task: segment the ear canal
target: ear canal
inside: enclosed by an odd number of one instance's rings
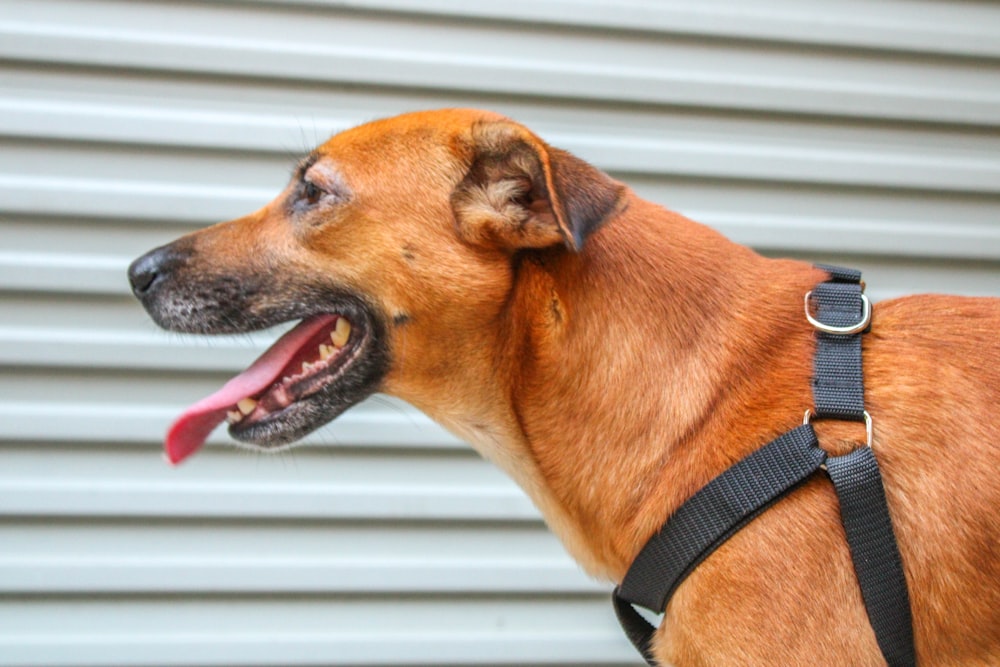
[[[473,243],[513,250],[521,248],[542,248],[562,243],[573,250],[580,250],[587,238],[620,209],[623,201],[624,187],[594,167],[565,151],[550,147],[523,127],[511,122],[491,122],[474,126],[472,133],[472,163],[465,177],[452,194],[451,201],[462,237]]]

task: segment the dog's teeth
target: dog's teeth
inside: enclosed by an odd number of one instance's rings
[[[243,414],[238,410],[227,411],[226,421],[230,424],[235,424],[240,422],[243,418]]]
[[[335,352],[335,348],[329,345],[321,344],[319,347],[321,361],[325,361],[334,356]]]
[[[333,343],[336,348],[342,348],[346,343],[350,335],[351,329],[350,322],[341,316],[337,321],[336,326],[330,337]]]
[[[257,405],[257,401],[251,398],[245,398],[238,401],[237,406],[240,413],[245,416],[253,412]]]
[[[313,368],[313,364],[307,362],[303,362],[302,364],[301,371],[302,373],[306,373],[310,372]]]

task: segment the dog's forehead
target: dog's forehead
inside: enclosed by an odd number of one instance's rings
[[[375,182],[385,183],[385,176],[401,177],[409,172],[415,172],[431,178],[435,173],[453,180],[455,170],[464,170],[468,157],[469,138],[476,124],[505,118],[496,113],[471,109],[445,109],[441,110],[416,112],[369,122],[338,133],[317,148],[300,163],[299,170],[301,174],[316,166],[325,165],[343,175],[348,182],[359,181],[356,185],[366,187]]]
[[[387,155],[398,159],[416,155],[423,151],[435,151],[451,145],[470,134],[472,127],[478,123],[505,119],[500,115],[493,112],[471,109],[442,109],[438,110],[414,112],[373,121],[348,129],[335,135],[316,150],[322,155],[338,155],[346,157],[359,152],[362,158],[371,158],[373,151],[385,151]]]

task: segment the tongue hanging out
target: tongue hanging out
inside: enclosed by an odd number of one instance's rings
[[[246,370],[226,383],[219,391],[202,399],[184,411],[170,427],[165,440],[165,455],[171,463],[178,464],[199,449],[212,431],[229,416],[231,422],[238,422],[258,410],[281,408],[294,398],[289,383],[314,371],[312,360],[319,371],[343,347],[350,333],[350,326],[347,320],[337,315],[319,315],[307,319],[285,334]],[[261,408],[253,397],[263,395]]]

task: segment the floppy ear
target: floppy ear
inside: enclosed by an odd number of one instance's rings
[[[472,163],[466,175],[450,196],[461,237],[474,244],[514,250],[522,248],[541,248],[562,243],[573,250],[579,250],[587,237],[622,207],[625,188],[602,172],[566,151],[550,147],[523,127],[512,122],[498,121],[477,124],[472,131]]]

